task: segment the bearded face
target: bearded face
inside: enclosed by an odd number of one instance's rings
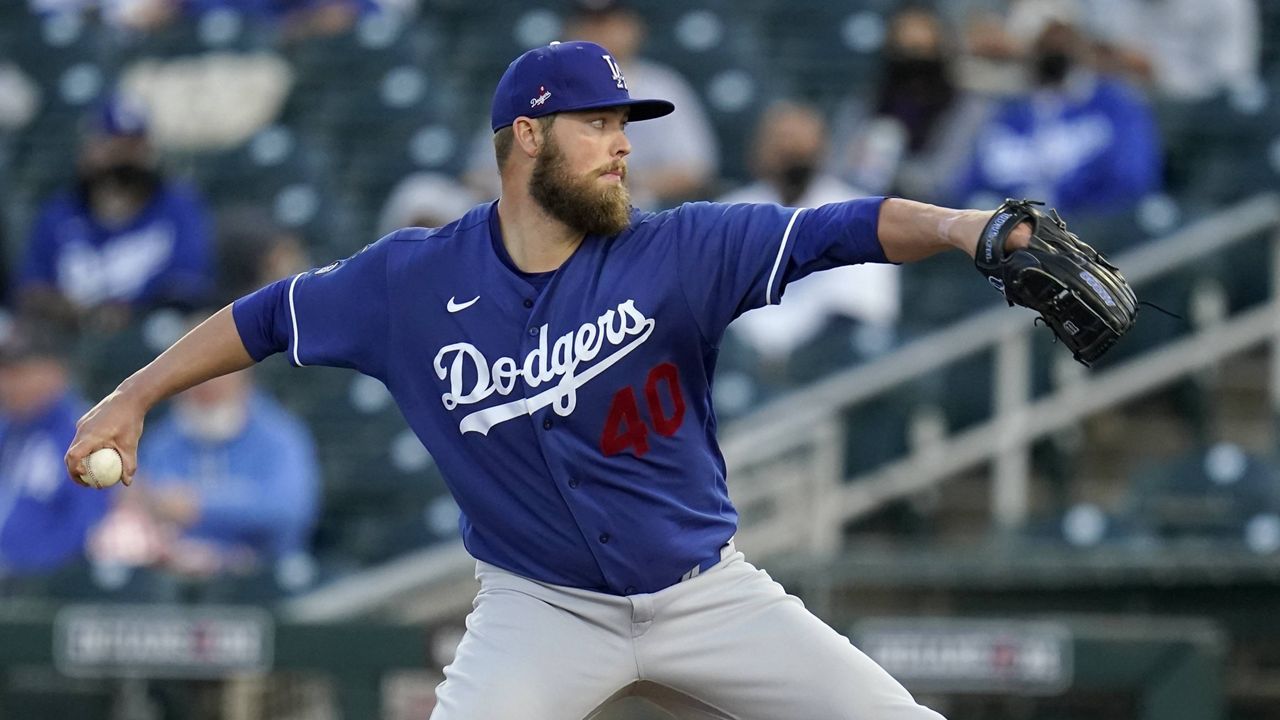
[[[629,226],[631,205],[629,192],[625,185],[626,165],[619,160],[579,176],[569,170],[567,159],[548,128],[544,135],[546,144],[536,159],[529,183],[530,196],[550,215],[566,225],[587,234],[608,236],[620,233]],[[611,172],[621,173],[623,182],[602,184],[598,179]]]
[[[96,220],[109,227],[120,227],[128,223],[142,211],[161,185],[163,179],[156,167],[150,146],[145,139],[133,137],[95,137],[87,141],[83,149],[78,170],[78,187],[84,201],[89,205]]]

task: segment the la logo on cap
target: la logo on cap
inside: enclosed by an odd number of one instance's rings
[[[629,90],[620,67],[612,57],[606,54],[601,56],[609,67],[612,74],[612,78],[616,81],[617,88],[625,90]]]
[[[553,113],[598,110],[606,108],[628,108],[628,122],[652,119],[670,114],[675,108],[669,100],[632,98],[627,82],[616,56],[607,48],[587,41],[557,42],[527,51],[510,64],[499,80],[491,108],[491,127],[494,132],[512,125],[520,116],[539,117]],[[595,58],[600,58],[608,69],[608,74],[603,73]]]

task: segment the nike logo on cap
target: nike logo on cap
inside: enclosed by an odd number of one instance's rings
[[[447,311],[450,313],[456,313],[469,307],[476,303],[479,299],[479,296],[476,297],[467,302],[459,303],[456,302],[454,297],[451,297],[447,303]]]

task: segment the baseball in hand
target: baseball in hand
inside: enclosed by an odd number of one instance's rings
[[[85,461],[86,473],[81,476],[81,480],[90,486],[99,489],[104,489],[113,485],[120,481],[122,476],[122,461],[118,452],[113,448],[102,448],[91,453]]]

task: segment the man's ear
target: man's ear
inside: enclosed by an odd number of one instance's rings
[[[522,116],[515,120],[512,127],[515,143],[524,154],[530,158],[536,157],[544,143],[542,124],[533,119]]]

